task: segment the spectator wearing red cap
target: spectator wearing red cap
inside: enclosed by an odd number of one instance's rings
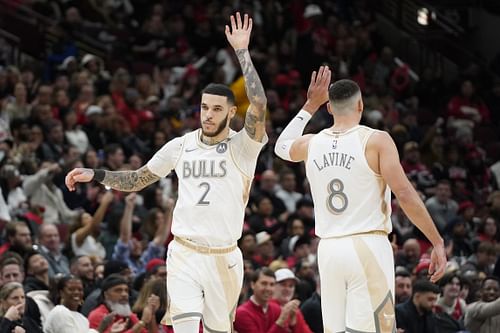
[[[127,263],[135,276],[145,272],[147,263],[151,263],[151,259],[164,257],[164,245],[169,233],[167,229],[171,222],[169,218],[165,219],[163,223],[157,227],[155,236],[153,240],[149,242],[146,249],[144,249],[141,242],[132,236],[132,218],[136,203],[136,194],[131,192],[125,199],[125,209],[120,224],[120,237],[115,245],[112,258]]]
[[[150,279],[165,279],[167,274],[166,265],[166,264],[165,260],[158,258],[152,258],[146,265],[146,273]]]

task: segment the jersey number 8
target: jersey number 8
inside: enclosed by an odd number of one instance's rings
[[[339,179],[334,179],[328,183],[327,189],[329,194],[327,201],[327,206],[328,210],[334,214],[340,214],[345,211],[348,205],[348,200],[347,196],[344,192],[344,186],[343,182]]]

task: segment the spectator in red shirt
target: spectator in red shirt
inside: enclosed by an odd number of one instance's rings
[[[132,312],[128,301],[129,295],[129,288],[126,280],[121,275],[115,274],[110,274],[102,283],[102,304],[92,311],[88,316],[90,328],[98,329],[103,320],[108,321],[108,325],[103,333],[108,333],[112,332],[112,327],[114,332],[133,333],[139,332],[144,333],[148,332],[152,322],[155,318],[154,315],[158,307],[152,306],[146,306],[139,321],[137,315]],[[117,326],[122,327],[121,331],[117,329]]]
[[[295,288],[298,280],[294,274],[290,269],[286,268],[282,268],[275,271],[276,282],[273,299],[270,301],[277,304],[282,307],[292,300],[294,296],[295,292]],[[290,322],[295,321],[295,326],[294,331],[305,333],[313,333],[305,321],[304,317],[300,309],[298,309],[294,312],[290,314]]]
[[[276,281],[274,272],[265,266],[264,268],[257,270],[252,278],[251,287],[254,293],[249,300],[237,308],[234,325],[234,329],[239,333],[287,333],[291,332],[298,333],[303,332],[296,324],[296,319],[292,321],[292,314],[298,310],[299,302],[296,300],[289,301],[282,308],[276,303],[270,301],[273,295]]]
[[[460,94],[453,96],[448,103],[447,110],[447,115],[454,126],[460,126],[463,124],[472,127],[476,124],[489,122],[490,118],[490,111],[486,105],[476,93],[474,84],[469,79],[462,82]]]

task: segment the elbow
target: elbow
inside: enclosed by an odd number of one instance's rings
[[[275,148],[274,151],[277,156],[284,160],[291,162],[297,162],[291,157],[290,152],[290,148],[291,144],[289,144],[286,142],[276,142]]]

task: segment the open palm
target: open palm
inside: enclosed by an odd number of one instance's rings
[[[236,19],[234,15],[231,15],[230,19],[231,23],[231,29],[227,24],[225,28],[225,33],[228,41],[234,49],[247,49],[249,44],[250,37],[253,23],[252,24],[252,19],[248,17],[248,13],[244,15],[243,22],[239,12],[236,12]]]

